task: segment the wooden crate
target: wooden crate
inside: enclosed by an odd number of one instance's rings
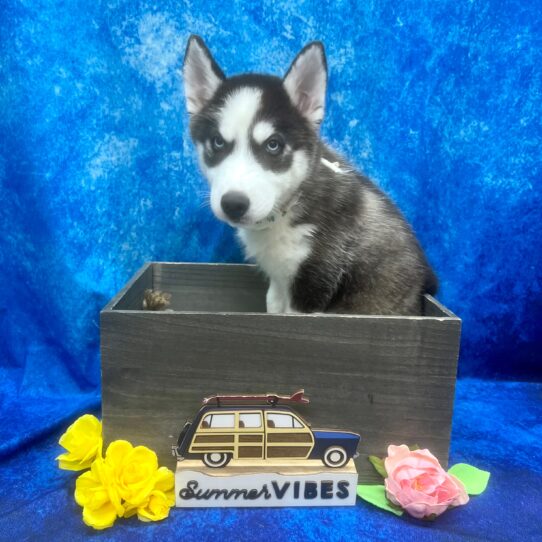
[[[254,266],[229,264],[150,263],[144,266],[101,312],[101,334],[103,421],[105,441],[124,439],[148,446],[158,453],[161,463],[174,469],[175,463],[170,451],[185,421],[197,414],[202,397],[213,394],[277,392],[287,394],[303,387],[312,404],[299,410],[313,426],[351,430],[361,434],[360,453],[356,463],[362,482],[378,480],[366,458],[369,454],[384,455],[388,444],[416,444],[430,449],[446,466],[448,457],[461,321],[432,297],[425,296],[424,316],[416,317],[316,314],[297,315],[265,313],[266,282]],[[171,312],[141,311],[143,293],[148,287],[172,293]]]

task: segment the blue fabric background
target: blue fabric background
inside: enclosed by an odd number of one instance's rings
[[[39,438],[39,445],[21,446],[13,454],[0,446],[0,540],[39,540],[72,542],[81,540],[134,541],[180,540],[184,542],[226,541],[243,542],[355,542],[359,541],[450,542],[542,542],[542,509],[542,383],[494,382],[464,379],[458,382],[450,463],[467,462],[491,471],[492,475],[487,491],[481,496],[473,497],[467,505],[447,512],[434,522],[423,522],[406,516],[399,518],[358,500],[356,507],[340,509],[333,508],[192,510],[173,509],[168,520],[154,524],[143,524],[135,518],[118,520],[112,529],[98,533],[85,526],[81,519],[81,508],[73,501],[76,473],[58,470],[53,459],[62,449],[56,444],[62,430],[51,427],[48,437]],[[67,413],[91,412],[91,404],[74,397],[21,404],[19,428],[34,427],[45,419],[54,419],[57,426],[67,426]],[[6,424],[2,419],[0,427],[10,434],[16,432],[11,417]]]
[[[199,174],[188,132],[180,68],[189,33],[202,34],[227,74],[254,69],[283,75],[301,45],[317,37],[326,43],[330,76],[327,113],[322,135],[392,195],[414,226],[441,280],[440,299],[464,319],[461,375],[534,379],[541,373],[537,353],[541,348],[542,216],[541,114],[542,104],[542,13],[538,0],[323,2],[228,2],[182,3],[165,0],[158,3],[140,1],[72,2],[3,1],[1,17],[0,212],[1,243],[0,342],[23,388],[90,390],[98,386],[98,311],[145,260],[239,261],[242,257],[229,229],[216,221],[203,203],[206,186]],[[49,360],[38,384],[29,376],[42,371],[43,359]]]
[[[389,192],[413,224],[441,280],[440,299],[464,320],[460,376],[535,381],[541,379],[542,263],[542,121],[542,13],[539,0],[345,1],[192,2],[5,0],[0,5],[0,425],[0,538],[61,538],[57,530],[62,523],[67,540],[87,535],[71,497],[73,475],[55,471],[56,441],[62,429],[80,413],[99,408],[98,312],[145,260],[242,261],[231,230],[215,220],[203,202],[206,188],[198,170],[189,136],[179,69],[189,33],[202,34],[227,74],[250,70],[284,73],[302,44],[320,38],[326,45],[330,75],[327,114],[322,131],[326,139]],[[175,513],[175,521],[143,528],[132,521],[100,538],[121,537],[200,539],[203,535],[256,540],[279,528],[283,539],[469,539],[483,532],[486,540],[534,540],[541,510],[541,390],[538,384],[493,383],[467,379],[459,381],[451,461],[465,460],[495,472],[488,494],[430,526],[394,518],[361,505],[349,511],[199,512]]]

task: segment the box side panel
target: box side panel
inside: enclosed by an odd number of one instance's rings
[[[448,455],[460,329],[460,321],[452,319],[353,318],[277,315],[230,315],[102,312],[103,413],[105,440],[125,438],[136,444],[144,444],[157,451],[162,462],[173,468],[174,460],[169,453],[185,421],[196,415],[203,397],[215,393],[289,393],[304,386],[312,404],[298,411],[317,428],[337,428],[359,432],[361,436],[360,455],[356,462],[362,481],[378,480],[366,459],[369,454],[384,455],[388,444],[410,443],[429,448],[446,464]]]
[[[146,289],[153,288],[153,264],[147,263],[137,272],[123,290],[122,289],[104,309],[104,311],[115,310],[142,310],[143,293]]]
[[[439,301],[429,294],[425,294],[423,300],[423,315],[429,317],[442,317],[458,319],[458,317],[443,305]]]
[[[249,265],[222,264],[154,263],[154,288],[172,294],[170,308],[177,311],[216,312],[266,312],[265,296],[267,288],[267,282],[255,266]]]

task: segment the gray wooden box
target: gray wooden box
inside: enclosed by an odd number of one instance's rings
[[[431,297],[425,296],[423,317],[414,317],[317,314],[297,315],[265,313],[266,281],[254,266],[230,264],[147,263],[101,312],[101,334],[103,421],[105,441],[124,439],[148,446],[157,452],[162,464],[175,467],[170,451],[184,422],[195,415],[203,397],[216,393],[289,393],[304,387],[312,403],[300,411],[314,426],[351,430],[361,433],[360,455],[356,461],[361,481],[378,480],[366,458],[369,454],[384,455],[388,444],[416,444],[430,449],[446,466],[448,458],[461,320]],[[152,312],[141,310],[143,293],[148,287],[172,293],[171,312]]]

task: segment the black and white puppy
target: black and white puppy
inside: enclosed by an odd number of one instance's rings
[[[190,118],[190,132],[197,149],[201,169],[209,181],[211,207],[215,215],[235,228],[249,258],[255,259],[270,281],[267,297],[267,312],[352,312],[366,314],[421,314],[423,293],[435,293],[436,279],[411,228],[397,208],[383,192],[325,145],[319,137],[319,128],[324,116],[327,70],[323,44],[311,42],[298,54],[283,79],[274,76],[249,73],[226,78],[200,37],[190,36],[183,67],[186,102]]]

